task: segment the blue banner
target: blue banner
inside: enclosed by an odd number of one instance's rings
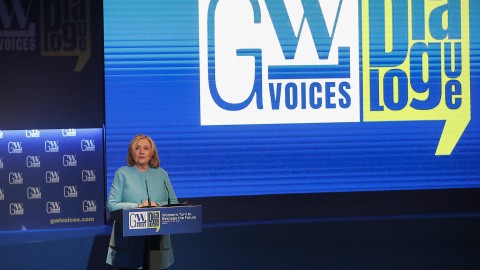
[[[165,207],[145,208],[127,209],[118,211],[123,211],[123,232],[124,236],[136,236],[151,235],[170,234],[189,233],[200,232],[202,227],[202,206],[178,206],[176,207]]]
[[[95,129],[64,129],[0,131],[0,221],[0,230],[21,230],[69,228],[99,226],[104,225],[104,198],[103,145],[103,131],[100,127]]]

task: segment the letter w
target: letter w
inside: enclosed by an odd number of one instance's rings
[[[19,26],[23,29],[25,29],[27,24],[27,17],[30,12],[31,5],[32,1],[30,0],[28,6],[27,12],[24,12],[24,10],[21,4],[21,0],[11,0],[11,2],[13,6],[13,10],[11,14],[10,15],[7,11],[7,7],[5,1],[6,0],[0,0],[0,17],[5,29],[9,29],[11,26],[13,15],[16,14],[17,20],[19,24]]]
[[[21,148],[21,144],[23,143],[19,142],[12,142],[13,148],[16,149],[20,149]]]
[[[145,220],[144,215],[142,214],[133,214],[135,215],[137,220],[140,222],[144,222]]]
[[[294,59],[299,40],[303,27],[305,21],[309,21],[308,22],[319,59],[328,59],[329,54],[343,0],[340,0],[333,29],[332,34],[330,35],[320,6],[318,0],[301,0],[304,11],[304,13],[298,34],[298,36],[295,35],[284,1],[272,0],[265,0],[266,4],[268,10],[283,52],[285,59]]]

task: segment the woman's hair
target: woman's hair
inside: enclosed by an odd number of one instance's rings
[[[150,167],[155,168],[159,168],[160,164],[159,158],[158,156],[158,152],[154,142],[151,138],[145,135],[141,134],[140,134],[136,136],[135,136],[130,143],[127,156],[127,165],[131,167],[135,165],[135,162],[133,158],[133,152],[134,148],[136,145],[137,141],[141,139],[145,139],[149,141],[151,146],[152,156],[151,160],[148,163]]]

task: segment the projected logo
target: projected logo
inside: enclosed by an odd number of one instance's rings
[[[154,228],[158,232],[160,228],[160,211],[146,211],[144,212],[133,212],[129,213],[129,229],[147,229]]]
[[[42,0],[40,5],[41,23],[41,56],[72,56],[79,57],[75,67],[75,71],[82,71],[91,56],[90,0],[78,1],[70,1]]]
[[[32,11],[32,4],[33,0],[26,1],[18,0],[0,0],[0,52],[3,51],[9,52],[14,51],[33,51],[36,49],[35,32],[35,22],[31,21],[30,14]]]
[[[445,120],[445,126],[435,155],[450,155],[471,118],[470,97],[470,57],[469,0],[429,1],[410,0],[406,1],[362,0],[363,86],[363,101],[364,121]]]
[[[199,0],[200,81],[201,125],[300,123],[360,122],[358,6],[358,1],[348,0],[331,1],[323,0],[299,0],[285,1],[263,0],[239,1]]]
[[[4,200],[5,199],[4,190],[2,187],[0,190],[0,200]]]
[[[3,169],[4,168],[3,157],[0,157],[0,169]]]

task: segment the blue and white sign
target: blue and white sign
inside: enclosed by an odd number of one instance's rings
[[[201,125],[259,124],[302,123],[353,122],[360,122],[359,46],[358,23],[358,1],[348,0],[319,2],[315,0],[301,1],[236,1],[200,0],[199,6],[200,91],[201,99]]]
[[[144,208],[117,210],[119,211],[123,211],[123,232],[124,236],[136,236],[162,234],[192,233],[201,231],[202,215],[201,206],[178,206],[174,207],[166,207]],[[119,214],[114,212],[113,216]]]

